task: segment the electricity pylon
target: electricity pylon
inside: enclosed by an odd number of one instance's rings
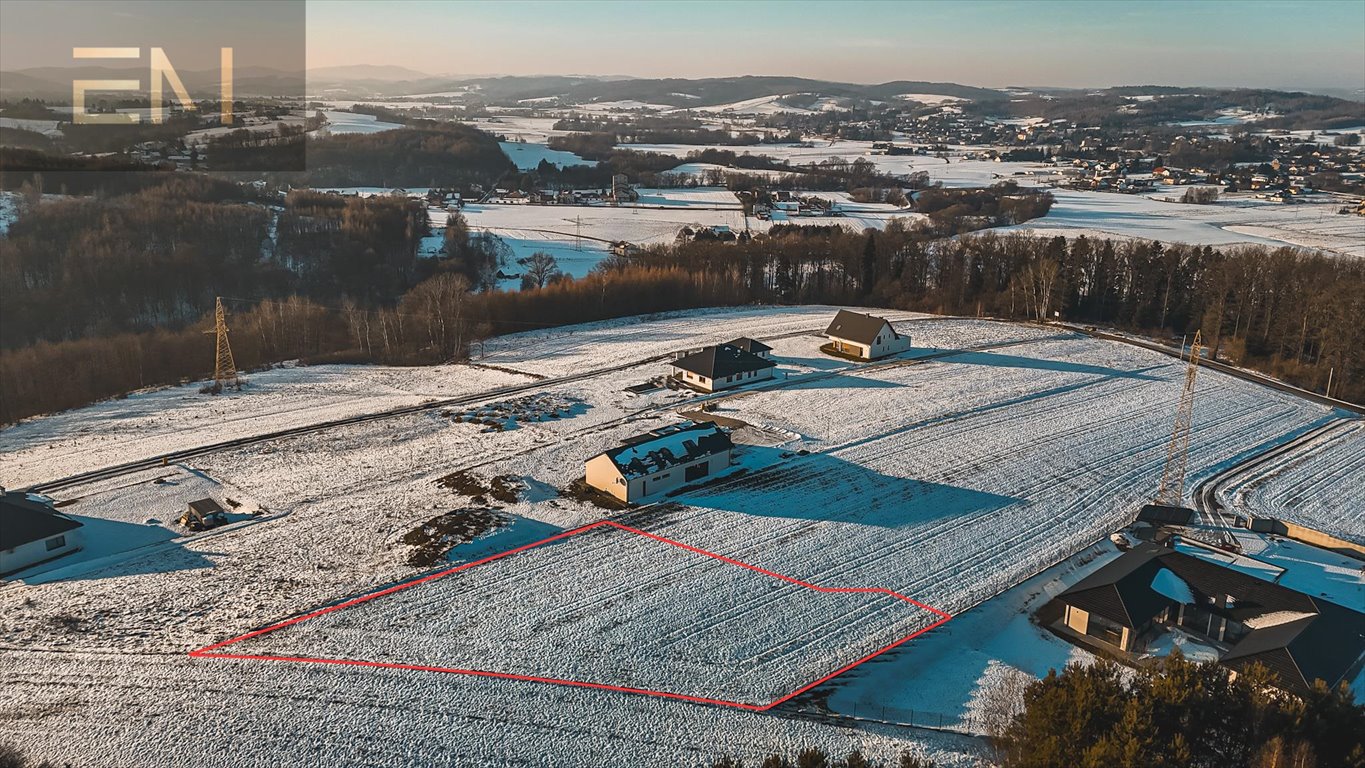
[[[225,312],[221,297],[217,297],[216,301],[215,316],[215,329],[204,332],[216,334],[216,358],[214,380],[214,392],[220,392],[229,386],[241,389],[230,345],[225,317]]]
[[[1183,388],[1169,446],[1161,484],[1155,502],[1171,506],[1182,506],[1183,492],[1192,420],[1192,412],[1198,363],[1201,351],[1201,333],[1197,331],[1192,342]]]

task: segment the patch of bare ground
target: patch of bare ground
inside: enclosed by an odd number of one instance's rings
[[[404,535],[402,542],[412,548],[407,561],[411,566],[422,568],[429,568],[441,562],[449,551],[455,547],[469,542],[486,533],[507,524],[509,517],[497,510],[488,508],[467,508],[448,512],[431,519]]]
[[[629,508],[628,504],[587,484],[585,479],[581,478],[574,481],[566,487],[559,490],[559,496],[590,504],[606,510],[617,511]]]
[[[476,504],[487,505],[490,499],[508,504],[515,503],[518,499],[522,484],[520,479],[511,475],[502,475],[486,478],[464,470],[459,470],[441,478],[436,482],[439,486],[448,488],[459,494],[469,496]]]

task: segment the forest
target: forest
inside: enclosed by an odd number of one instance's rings
[[[882,232],[823,231],[724,243],[700,241],[652,249],[637,257],[607,259],[587,278],[545,280],[540,288],[519,292],[490,291],[486,275],[498,259],[496,243],[456,227],[446,246],[452,259],[425,260],[410,272],[406,246],[352,248],[332,266],[348,276],[325,290],[278,284],[274,295],[228,290],[240,276],[225,274],[179,284],[168,276],[150,275],[149,291],[130,316],[112,313],[123,305],[105,290],[109,279],[131,287],[127,277],[83,278],[59,295],[43,294],[12,314],[6,300],[5,348],[0,350],[0,423],[79,405],[146,387],[202,377],[211,372],[212,350],[203,333],[214,293],[248,299],[231,303],[234,352],[246,370],[286,360],[425,364],[476,357],[479,342],[493,335],[629,315],[708,306],[830,303],[1038,321],[1054,319],[1101,324],[1169,339],[1201,328],[1213,354],[1232,363],[1258,369],[1321,393],[1332,375],[1332,395],[1360,403],[1365,393],[1365,263],[1287,248],[1243,247],[1225,248],[983,232],[945,240],[943,231],[965,227],[964,218],[934,220],[910,226],[894,221]],[[311,238],[344,231],[348,218],[370,221],[355,232],[417,235],[418,227],[401,202],[318,201],[299,195],[281,218],[281,241],[306,262],[317,257]],[[243,259],[251,238],[223,237],[208,265],[228,265]],[[32,255],[12,260],[6,255],[4,284],[46,274]],[[266,223],[236,209],[225,214],[261,231]],[[407,279],[414,282],[386,302],[371,284],[392,291]],[[150,253],[151,260],[187,258],[173,248]],[[36,292],[68,285],[64,280],[33,285]],[[269,270],[257,291],[271,287]],[[21,300],[28,289],[12,289]]]

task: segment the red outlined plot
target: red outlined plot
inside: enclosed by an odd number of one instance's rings
[[[609,520],[603,520],[497,554],[329,606],[190,652],[190,657],[328,664],[445,673],[560,685],[645,695],[761,712],[768,710],[901,645],[951,619],[951,614],[886,588],[858,587],[822,587],[642,530]],[[820,593],[884,595],[904,602],[931,613],[936,618],[932,623],[765,704],[758,704],[665,691],[595,682],[494,671],[390,662],[289,655],[238,653],[223,650],[241,642],[423,584],[531,549],[603,527],[608,526]]]

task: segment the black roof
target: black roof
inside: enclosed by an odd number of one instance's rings
[[[1319,677],[1333,686],[1344,677],[1365,651],[1365,613],[1358,612],[1231,568],[1145,541],[1091,574],[1059,595],[1058,600],[1130,628],[1136,628],[1176,602],[1156,591],[1151,584],[1157,573],[1165,568],[1186,583],[1202,609],[1244,624],[1272,614],[1282,614],[1283,622],[1259,628],[1251,627],[1249,632],[1219,660],[1235,670],[1259,661],[1279,676],[1283,688],[1303,695]],[[1213,596],[1232,596],[1231,606],[1208,602]]]
[[[635,438],[616,448],[608,450],[605,454],[626,477],[653,474],[671,467],[689,463],[733,448],[733,444],[727,432],[713,423],[701,422],[692,424],[669,426]]]
[[[1188,525],[1192,523],[1196,514],[1195,510],[1186,507],[1157,504],[1147,504],[1142,507],[1137,517],[1138,521],[1175,525]]]
[[[1129,628],[1136,628],[1171,604],[1171,600],[1151,589],[1151,582],[1162,566],[1156,557],[1166,550],[1155,545],[1144,542],[1095,571],[1060,594],[1059,599],[1066,603]]]
[[[884,326],[891,325],[883,318],[845,310],[840,310],[825,332],[825,336],[832,336],[846,340],[868,345],[872,345]],[[894,327],[891,332],[895,334]]]
[[[11,549],[55,536],[82,526],[79,522],[57,512],[47,503],[34,499],[23,493],[6,492],[0,495],[0,549]]]
[[[736,347],[748,352],[758,354],[758,353],[771,351],[772,347],[754,339],[746,337],[740,337],[725,343],[726,345]]]
[[[704,348],[697,352],[672,361],[672,366],[711,379],[721,379],[739,373],[754,371],[775,367],[775,363],[731,344],[723,344]]]
[[[1258,662],[1275,672],[1284,688],[1301,695],[1309,693],[1315,680],[1321,679],[1333,687],[1348,674],[1365,649],[1365,615],[1326,601],[1315,601],[1318,609],[1317,615],[1292,620],[1275,626],[1254,630],[1219,660],[1236,670]]]

